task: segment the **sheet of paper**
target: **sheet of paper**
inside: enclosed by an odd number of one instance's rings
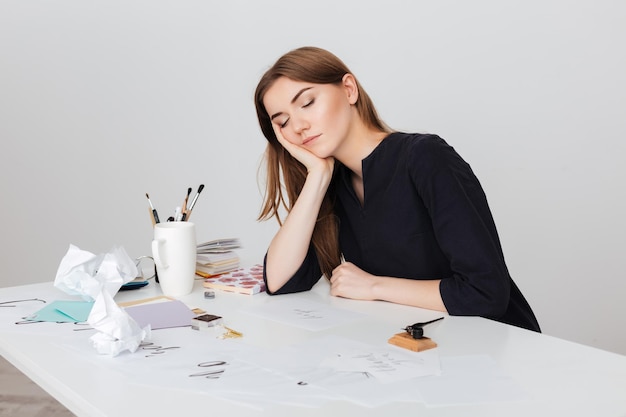
[[[47,304],[27,319],[29,320],[61,323],[82,322],[86,322],[94,303],[89,301],[72,301],[56,300]]]
[[[84,345],[60,345],[65,348],[77,352],[77,356],[109,371],[117,372],[133,383],[157,387],[187,391],[198,391],[217,398],[260,409],[270,405],[283,404],[292,404],[300,406],[317,406],[331,400],[339,400],[341,396],[312,385],[300,385],[289,376],[257,364],[259,358],[265,356],[266,350],[249,345],[238,339],[217,339],[205,333],[185,328],[171,328],[158,332],[152,332],[150,342],[144,342],[136,352],[125,352],[115,357],[95,354]]]
[[[86,322],[79,322],[70,319],[66,316],[62,317],[56,317],[60,314],[54,313],[56,318],[67,320],[62,322],[54,321],[36,321],[27,319],[54,301],[45,302],[43,301],[52,300],[64,294],[54,288],[50,293],[38,294],[39,298],[29,299],[19,301],[21,297],[12,297],[0,300],[0,312],[0,330],[7,332],[24,333],[50,334],[56,337],[73,337],[80,333],[84,336],[86,334],[82,330],[92,329]],[[16,300],[18,302],[12,303],[6,301]],[[82,303],[82,300],[75,300]]]
[[[137,305],[125,308],[126,312],[138,323],[141,328],[150,325],[152,330],[175,327],[191,326],[191,320],[197,315],[192,311],[182,302],[178,300],[152,303]]]
[[[529,399],[528,395],[515,380],[502,372],[492,358],[486,355],[467,355],[469,356],[441,357],[441,364],[442,374],[437,377],[428,377],[414,381],[422,396],[427,406],[444,406],[489,403],[525,401]]]
[[[436,349],[432,349],[421,352],[405,352],[397,349],[385,348],[363,347],[365,348],[352,348],[337,350],[319,365],[339,371],[350,372],[363,372],[376,378],[383,383],[396,382],[431,375],[438,375],[440,372],[439,357]]]
[[[326,361],[330,360],[342,351],[358,351],[375,352],[381,349],[389,349],[394,352],[400,349],[393,346],[387,346],[386,340],[375,346],[339,336],[328,335],[320,338],[310,339],[305,342],[270,350],[261,355],[257,355],[256,363],[261,366],[270,367],[291,377],[302,384],[320,387],[344,400],[366,407],[376,407],[397,402],[422,402],[419,391],[411,384],[411,380],[399,380],[395,383],[388,380],[384,382],[358,367],[353,367],[348,370],[342,370],[322,365]],[[434,368],[438,369],[438,352],[433,348],[429,361],[434,362]],[[407,351],[408,357],[420,357],[421,353]]]
[[[109,371],[118,372],[133,383],[167,389],[198,391],[214,397],[259,409],[274,407],[278,404],[291,404],[304,407],[318,407],[331,401],[348,401],[366,407],[377,407],[398,402],[421,402],[432,407],[525,400],[525,394],[513,380],[502,373],[490,357],[483,355],[439,358],[438,348],[422,352],[406,352],[394,346],[389,346],[390,356],[398,361],[405,354],[412,359],[430,355],[423,364],[440,360],[442,374],[435,376],[418,376],[392,381],[377,377],[362,369],[372,369],[370,364],[362,365],[362,357],[354,358],[348,355],[347,362],[335,367],[326,367],[319,365],[330,357],[330,364],[336,352],[363,352],[380,355],[383,345],[370,345],[338,336],[324,336],[281,348],[265,349],[247,344],[245,338],[220,340],[189,328],[171,328],[158,332],[153,332],[149,343],[144,342],[136,352],[125,352],[115,357],[95,354],[86,343],[63,344],[65,348],[77,351],[77,357]],[[217,371],[213,378],[209,375],[189,376],[199,373]],[[202,366],[207,362],[226,363],[212,366]],[[406,363],[400,362],[396,367],[404,367]]]
[[[6,288],[2,290],[4,295],[0,300],[0,330],[9,332],[24,333],[36,332],[39,334],[62,334],[75,333],[73,329],[79,327],[85,327],[83,324],[75,325],[74,322],[67,322],[63,324],[59,324],[55,322],[41,322],[29,321],[24,318],[31,316],[55,300],[60,299],[79,301],[84,301],[77,297],[69,296],[58,289],[51,286],[37,291],[32,298],[25,298],[21,287]]]
[[[313,331],[319,331],[346,324],[366,317],[365,315],[358,313],[333,307],[329,305],[287,296],[274,297],[270,302],[241,310],[246,313],[262,317],[271,320]]]
[[[384,341],[377,345],[370,345],[340,336],[328,335],[318,338],[310,339],[305,342],[272,350],[257,359],[257,363],[280,371],[303,383],[318,386],[339,395],[344,399],[364,406],[373,407],[400,401],[407,402],[420,402],[421,398],[418,391],[406,381],[425,375],[439,374],[439,355],[437,349],[423,352],[411,352],[389,345]],[[349,352],[359,355],[378,355],[407,361],[396,365],[396,370],[389,370],[385,376],[370,363],[362,362],[363,357],[352,361],[348,355],[343,359],[336,360],[342,352]],[[417,361],[422,369],[414,366]],[[379,374],[377,378],[374,374]]]

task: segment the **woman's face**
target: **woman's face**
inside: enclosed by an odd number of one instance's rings
[[[296,81],[283,77],[276,80],[266,93],[263,99],[264,105],[274,125],[279,128],[284,138],[291,143],[304,148],[321,158],[325,158],[334,155],[337,149],[348,135],[355,116],[352,106],[356,101],[357,93],[356,83],[351,75],[347,73],[341,85],[327,84],[318,84]]]

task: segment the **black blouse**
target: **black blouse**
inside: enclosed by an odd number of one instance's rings
[[[362,162],[364,193],[364,204],[360,203],[351,184],[351,171],[337,161],[336,174],[330,188],[336,195],[336,211],[340,224],[340,247],[345,259],[372,275],[425,280],[441,278],[440,293],[450,315],[480,316],[540,332],[538,323],[529,305],[509,275],[494,222],[482,187],[469,166],[444,140],[434,135],[392,133]],[[275,294],[307,291],[320,279],[321,273],[312,245],[298,272]]]

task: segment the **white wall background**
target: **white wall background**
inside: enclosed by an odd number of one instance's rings
[[[626,243],[626,165],[626,2],[605,0],[559,1],[401,1],[178,0],[70,1],[0,1],[0,128],[1,254],[0,287],[52,280],[69,243],[98,254],[120,244],[133,256],[148,254],[151,237],[146,191],[165,219],[182,200],[188,186],[207,185],[193,213],[200,240],[237,236],[246,247],[240,253],[245,264],[259,263],[277,224],[255,222],[262,201],[256,176],[265,146],[255,119],[252,97],[258,77],[280,54],[301,45],[317,45],[333,51],[348,64],[375,101],[384,119],[396,129],[439,133],[473,166],[488,194],[511,273],[533,306],[545,333],[626,355]]]

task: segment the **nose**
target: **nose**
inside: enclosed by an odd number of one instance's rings
[[[308,121],[304,118],[300,116],[293,117],[292,115],[292,121],[291,119],[293,130],[294,128],[294,132],[300,134],[306,130],[310,127]]]

